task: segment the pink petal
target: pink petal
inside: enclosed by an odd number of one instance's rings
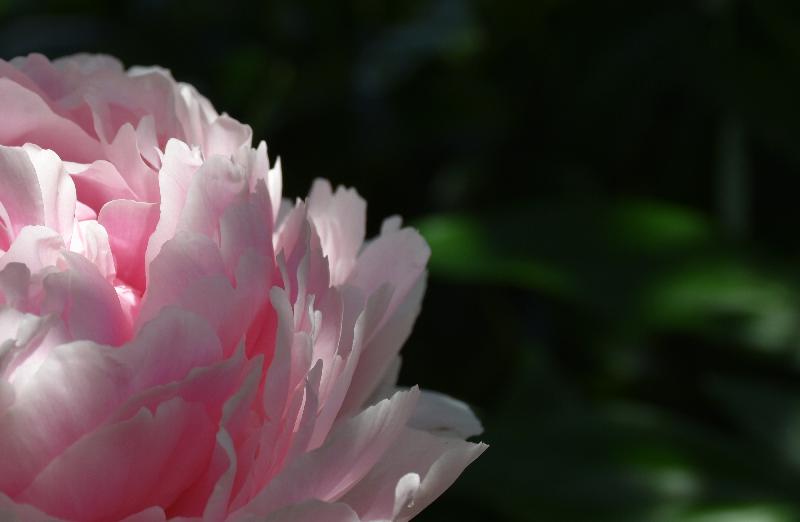
[[[248,188],[246,179],[238,166],[228,159],[218,156],[211,156],[197,171],[191,181],[176,229],[189,231],[203,234],[215,241],[219,241],[220,233],[220,222],[223,214],[230,205],[236,201],[240,201],[246,193]]]
[[[4,107],[3,121],[0,125],[0,144],[21,146],[25,143],[34,143],[43,148],[53,149],[63,160],[88,163],[102,157],[100,144],[76,124],[54,113],[44,100],[36,94],[7,78],[0,78],[0,106]]]
[[[413,325],[420,310],[425,288],[425,277],[420,275],[415,284],[393,311],[387,314],[385,323],[375,332],[368,336],[341,411],[347,413],[355,411],[363,405],[376,390],[387,371],[391,371],[391,365],[411,332]],[[396,295],[392,295],[393,303]]]
[[[193,86],[187,84],[179,83],[176,87],[176,104],[175,108],[176,112],[176,117],[180,121],[184,136],[187,143],[199,145],[204,143],[206,130],[209,124],[219,116],[211,104],[206,98],[199,94]]]
[[[246,320],[258,309],[240,310],[235,307],[237,293],[227,276],[226,269],[218,248],[212,241],[203,235],[181,232],[178,236],[164,244],[160,253],[150,265],[149,282],[137,320],[139,326],[156,316],[163,307],[170,305],[178,305],[201,316],[220,334],[227,354],[235,348],[247,327]]]
[[[226,514],[235,489],[235,481],[241,472],[240,463],[245,463],[239,457],[243,454],[250,456],[243,440],[246,436],[246,423],[251,420],[252,407],[256,398],[262,374],[260,364],[253,364],[248,374],[237,391],[225,403],[220,424],[221,428],[217,434],[215,450],[210,464],[206,471],[179,499],[171,508],[171,514],[179,513],[183,515],[196,516],[202,514],[206,520],[222,520]]]
[[[407,521],[424,509],[448,488],[468,465],[473,461],[488,447],[484,444],[475,444],[452,438],[440,438],[424,432],[406,429],[382,460],[352,489],[342,499],[356,511],[364,522],[390,520],[400,522]]]
[[[271,199],[273,215],[273,222],[277,225],[279,212],[281,207],[282,185],[282,172],[280,158],[278,158],[273,168],[269,170],[267,177],[267,184]]]
[[[236,451],[230,438],[226,431],[220,430],[217,434],[215,447],[210,461],[206,470],[191,487],[187,489],[171,507],[171,512],[186,517],[202,517],[202,519],[211,521],[224,520],[228,510],[228,504],[237,468]]]
[[[410,427],[440,435],[464,439],[481,434],[483,429],[480,422],[465,403],[438,392],[422,390],[416,409],[409,422]]]
[[[110,283],[114,283],[116,276],[116,268],[107,230],[95,220],[75,221],[69,250],[80,255],[96,267],[101,276]]]
[[[64,239],[65,243],[69,243],[75,214],[76,198],[75,188],[60,159],[53,151],[41,149],[34,145],[26,145],[22,148],[27,154],[31,162],[37,177],[43,206],[43,219],[41,223],[59,232]]]
[[[20,263],[26,265],[31,274],[35,274],[47,267],[54,267],[61,257],[64,250],[63,238],[53,230],[42,226],[28,226],[23,228],[7,252],[0,256],[0,270],[12,263]]]
[[[207,158],[217,155],[229,156],[241,147],[250,145],[252,137],[252,130],[248,125],[247,126],[224,114],[217,118],[206,128],[205,133],[204,151]]]
[[[45,298],[42,308],[43,313],[55,313],[64,319],[73,338],[89,340],[103,344],[118,345],[124,342],[130,336],[131,326],[123,312],[115,290],[93,264],[80,255],[68,252],[64,254],[68,266],[67,270],[48,275],[44,280]]]
[[[103,206],[98,217],[98,222],[108,231],[109,243],[115,259],[118,277],[127,284],[140,290],[144,290],[146,278],[145,269],[145,250],[151,235],[155,229],[159,218],[158,204],[125,200],[114,200]]]
[[[237,266],[241,257],[248,250],[263,258],[264,270],[271,270],[274,257],[272,246],[271,213],[269,197],[266,187],[263,182],[256,185],[256,194],[250,194],[242,200],[227,206],[220,218],[220,250],[230,273]]]
[[[178,224],[195,171],[199,168],[202,163],[199,153],[190,149],[185,143],[172,139],[167,142],[158,179],[160,194],[160,217],[156,228],[149,240],[145,257],[145,262],[148,266],[160,251],[164,243],[174,236],[178,228]]]
[[[15,64],[4,60],[0,60],[0,77],[8,79],[30,91],[38,95],[43,99],[47,99],[47,96],[31,77],[18,68],[20,61],[17,59],[11,61]],[[45,61],[48,61],[45,57],[38,55]]]
[[[124,179],[126,184],[135,195],[137,200],[149,202],[157,202],[159,198],[158,177],[142,158],[139,148],[136,131],[131,123],[126,123],[119,128],[111,143],[103,142],[104,156],[113,164]]]
[[[26,314],[10,308],[0,308],[0,339],[5,339],[0,346],[0,375],[11,383],[17,385],[33,374],[48,356],[53,347],[66,341],[66,332],[59,318],[51,315],[39,316],[32,314]]]
[[[34,376],[15,386],[16,400],[0,419],[4,429],[0,431],[0,459],[3,463],[0,473],[0,490],[13,495],[24,489],[43,467],[88,430],[92,429],[128,394],[130,377],[127,369],[112,358],[107,350],[103,350],[88,342],[64,345],[52,350],[48,358],[38,369]]]
[[[27,504],[17,503],[2,493],[0,493],[0,519],[4,522],[65,522],[64,520],[49,516],[34,507]]]
[[[201,406],[176,399],[160,406],[154,414],[144,409],[131,419],[101,428],[83,438],[50,463],[18,497],[21,501],[31,503],[54,515],[79,520],[118,520],[152,505],[164,507],[169,505],[206,465],[213,445],[215,429]]]
[[[124,178],[113,164],[104,160],[99,160],[87,165],[76,163],[65,163],[66,171],[71,175],[74,182],[79,200],[97,212],[108,202],[117,199],[133,200],[137,197]]]
[[[323,251],[330,265],[331,283],[338,286],[347,279],[355,265],[357,256],[365,237],[366,229],[366,203],[354,189],[346,189],[339,186],[334,194],[328,181],[318,178],[314,183],[308,198],[308,214],[320,237]]]
[[[0,245],[2,249],[7,249],[9,245],[25,225],[44,225],[44,206],[37,176],[33,164],[27,154],[20,148],[4,147],[0,146],[0,193],[0,204],[4,210],[0,215],[3,220],[8,234],[5,245]]]
[[[131,410],[130,406],[118,410],[126,400],[145,389],[160,394],[159,399],[147,402],[155,408],[161,403],[179,395],[193,402],[219,404],[208,407],[218,409],[240,379],[241,361],[232,358],[226,362],[228,368],[215,368],[189,376],[191,370],[197,371],[220,360],[221,350],[217,338],[203,321],[183,310],[171,308],[146,326],[135,340],[118,349],[82,342],[60,345],[53,348],[31,377],[15,384],[16,400],[0,419],[3,428],[0,432],[0,490],[13,494],[25,487],[41,468],[85,433],[96,428],[114,412],[117,420],[125,420],[124,409],[132,416],[145,402],[139,397],[137,410]],[[157,387],[184,379],[185,383],[168,391]]]
[[[25,264],[17,262],[2,263],[3,256],[0,256],[0,263],[5,265],[0,271],[0,303],[22,310],[26,309],[29,295],[29,285],[31,277],[31,273],[29,268]]]
[[[134,389],[142,390],[183,379],[193,369],[207,367],[222,360],[222,349],[213,331],[207,323],[197,316],[183,309],[170,307],[166,309],[155,319],[142,327],[137,337],[119,350],[118,358],[136,371],[132,381]]]
[[[12,406],[15,400],[15,394],[13,386],[4,378],[0,378],[0,418]]]
[[[413,409],[418,393],[415,388],[408,392],[398,392],[392,399],[384,401],[365,410],[357,416],[341,424],[320,448],[297,458],[280,474],[270,482],[261,494],[234,515],[267,515],[283,507],[314,499],[329,501],[337,500],[364,477],[381,458],[402,430]]]
[[[146,509],[138,513],[129,516],[123,519],[121,522],[165,522],[167,519],[164,511],[161,507],[155,506]]]
[[[414,229],[406,228],[381,235],[367,245],[359,256],[357,266],[347,281],[361,289],[368,295],[376,291],[383,285],[389,283],[396,291],[389,312],[399,304],[417,283],[419,279],[425,272],[425,267],[430,255],[430,249],[422,237]]]
[[[266,522],[316,522],[320,521],[331,522],[361,522],[356,513],[348,506],[342,503],[330,503],[312,500],[305,502],[279,510],[263,520]],[[262,520],[262,517],[255,517],[236,518],[236,522],[244,521],[253,522]]]

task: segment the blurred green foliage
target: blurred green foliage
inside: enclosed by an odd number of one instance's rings
[[[37,50],[53,56],[81,50],[111,52],[131,64],[160,63],[207,94],[216,106],[249,123],[283,160],[288,195],[302,195],[316,175],[357,187],[368,201],[372,233],[384,215],[402,213],[432,245],[431,279],[423,313],[406,350],[401,380],[466,398],[483,419],[490,448],[420,520],[502,521],[786,522],[800,520],[800,219],[800,15],[795,2],[746,0],[636,1],[545,0],[526,2],[471,0],[217,2],[150,0],[128,2],[0,1],[0,49],[4,58]]]

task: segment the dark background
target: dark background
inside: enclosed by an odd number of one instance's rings
[[[800,61],[800,19],[796,2],[746,0],[656,1],[339,0],[258,2],[226,1],[0,1],[0,56],[7,58],[37,50],[53,57],[78,51],[110,52],[128,64],[161,64],[208,96],[217,108],[249,124],[283,162],[287,195],[302,196],[317,175],[357,188],[368,201],[370,230],[375,234],[382,218],[398,212],[423,232],[433,248],[429,289],[417,327],[406,348],[401,382],[444,391],[468,401],[483,419],[490,448],[419,521],[603,521],[784,522],[800,520]]]

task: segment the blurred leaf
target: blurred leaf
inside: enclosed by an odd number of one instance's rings
[[[443,215],[426,218],[415,224],[431,246],[432,252],[430,267],[432,273],[441,276],[483,283],[497,283],[524,288],[535,289],[559,295],[569,293],[572,285],[567,275],[550,264],[529,258],[522,258],[500,249],[491,243],[488,227],[475,218]]]
[[[690,509],[685,510],[675,509],[665,510],[669,512],[656,517],[657,521],[670,522],[792,522],[797,520],[800,512],[779,504],[746,504],[744,505],[731,505],[712,508]]]
[[[742,428],[756,440],[761,449],[758,454],[758,461],[765,462],[789,463],[800,470],[800,387],[729,376],[719,376],[711,380],[709,387],[712,394],[737,423]],[[774,451],[774,456],[769,454]]]
[[[644,250],[667,251],[684,248],[709,240],[712,236],[711,226],[706,218],[692,210],[658,201],[630,200],[613,206],[610,211],[609,227],[615,239]]]
[[[770,274],[766,274],[744,263],[729,259],[720,259],[698,262],[675,270],[654,281],[651,287],[644,292],[644,305],[646,319],[659,328],[691,328],[719,334],[766,349],[776,349],[788,347],[797,337],[800,312],[797,303],[797,296],[785,278]]]

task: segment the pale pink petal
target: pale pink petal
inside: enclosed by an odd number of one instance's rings
[[[216,446],[210,463],[204,474],[185,492],[171,508],[171,512],[192,516],[202,515],[207,520],[222,520],[227,511],[235,490],[235,481],[241,473],[239,466],[239,456],[244,454],[249,457],[244,440],[247,435],[246,431],[252,414],[252,407],[256,398],[262,374],[260,364],[253,364],[238,391],[229,398],[225,403],[220,421],[221,427],[216,437]]]
[[[65,522],[64,520],[50,516],[32,506],[27,504],[17,503],[2,493],[0,493],[0,519],[4,522]]]
[[[416,409],[409,422],[409,427],[440,435],[465,439],[482,433],[483,427],[467,404],[441,393],[426,390],[421,393]]]
[[[181,123],[183,133],[187,143],[199,145],[204,143],[205,139],[205,134],[207,126],[219,116],[207,99],[198,93],[196,89],[192,86],[184,83],[178,83],[176,90],[176,116]]]
[[[143,298],[137,324],[142,325],[156,316],[163,307],[170,305],[180,305],[196,313],[207,320],[215,329],[222,330],[227,319],[234,320],[232,307],[236,297],[236,293],[227,276],[225,266],[218,248],[211,240],[202,235],[183,232],[165,244],[160,253],[151,264],[147,291]],[[223,341],[227,347],[237,344],[239,339],[227,339]]]
[[[60,233],[64,239],[65,243],[69,243],[74,220],[76,201],[76,194],[74,185],[65,171],[61,160],[53,151],[43,150],[36,146],[28,144],[22,148],[30,159],[37,177],[43,206],[43,221],[40,223]]]
[[[53,112],[49,106],[39,96],[7,78],[0,78],[0,104],[4,109],[3,120],[0,126],[0,143],[9,146],[20,146],[26,143],[34,143],[41,147],[55,151],[63,160],[88,163],[102,157],[101,145],[75,123]]]
[[[173,139],[167,143],[158,177],[160,192],[160,216],[157,226],[148,243],[145,259],[147,267],[160,251],[163,244],[174,236],[178,228],[178,224],[194,174],[202,163],[199,152],[191,150],[185,143]]]
[[[375,392],[387,372],[391,371],[391,366],[402,346],[410,334],[412,328],[420,309],[425,287],[425,281],[424,276],[419,276],[416,283],[392,312],[388,316],[385,323],[367,339],[345,400],[342,411],[346,413],[352,412],[363,406],[370,396]],[[391,301],[394,302],[394,294]]]
[[[138,513],[129,516],[123,519],[121,522],[165,522],[167,519],[164,511],[161,507],[155,506],[146,509]]]
[[[75,219],[78,221],[92,220],[96,220],[98,214],[92,208],[85,204],[77,200],[75,211]]]
[[[468,465],[488,447],[483,444],[475,444],[452,438],[440,438],[424,432],[406,429],[382,460],[352,489],[342,499],[356,511],[364,522],[388,520],[402,522],[409,520],[427,506],[447,489]]]
[[[79,254],[95,266],[103,278],[110,283],[114,282],[117,272],[107,230],[95,220],[75,221],[70,247],[70,251]]]
[[[143,291],[145,287],[146,276],[145,271],[145,253],[147,244],[151,235],[155,229],[159,218],[158,204],[125,200],[115,200],[103,205],[97,220],[108,232],[110,246],[116,265],[117,275],[122,281],[135,288]]]
[[[291,506],[280,510],[272,514],[265,519],[257,516],[245,517],[240,521],[255,522],[263,520],[266,522],[316,522],[320,521],[331,522],[361,522],[358,516],[350,507],[343,503],[332,503],[310,500],[297,505]],[[241,519],[236,519],[237,522]]]
[[[274,235],[273,242],[275,255],[282,255],[286,261],[294,257],[297,260],[292,264],[296,267],[300,260],[307,252],[303,249],[307,246],[302,239],[307,238],[309,225],[307,221],[307,210],[305,205],[302,201],[298,201],[297,205],[292,208],[285,217],[280,224]]]
[[[50,274],[44,280],[45,300],[42,306],[42,313],[53,313],[63,318],[73,338],[90,340],[103,344],[118,345],[127,340],[131,332],[131,327],[122,309],[115,290],[96,266],[80,255],[68,252],[63,254],[68,268],[63,271]]]
[[[0,255],[0,270],[12,263],[20,263],[26,265],[31,273],[35,274],[47,267],[54,267],[61,258],[64,251],[64,245],[63,238],[56,232],[46,227],[40,226],[27,226],[22,229],[14,242],[5,254]]]
[[[248,182],[250,192],[254,192],[257,183],[263,183],[268,190],[271,188],[269,184],[269,175],[270,167],[266,143],[262,140],[256,148],[244,147],[239,147],[232,156],[233,162],[242,167],[244,175]],[[273,218],[271,215],[268,223],[272,224]],[[269,202],[272,203],[272,197]]]
[[[209,521],[224,520],[228,510],[228,504],[237,468],[236,451],[232,441],[226,431],[220,430],[216,436],[216,443],[207,469],[191,487],[187,489],[171,507],[171,511],[181,515],[180,519],[192,517]]]
[[[29,75],[24,73],[19,66],[21,61],[19,57],[10,62],[0,59],[0,78],[7,78],[13,82],[38,95],[45,101],[48,96],[36,83]],[[39,55],[44,61],[48,60],[43,56]]]
[[[123,199],[132,200],[136,199],[136,195],[114,165],[106,160],[99,160],[90,164],[70,163],[65,163],[65,169],[71,176],[75,184],[76,192],[80,202],[92,208],[95,212],[99,212],[103,205],[110,201],[117,199]]]
[[[229,271],[236,267],[242,254],[249,250],[263,258],[264,270],[271,270],[271,266],[267,265],[267,260],[272,261],[274,257],[272,246],[271,213],[269,197],[265,184],[261,182],[256,185],[256,193],[248,195],[241,200],[227,206],[220,218],[220,249]]]
[[[269,170],[267,177],[267,183],[271,199],[274,223],[278,224],[278,215],[281,207],[282,199],[282,171],[280,158],[277,158],[274,167]]]
[[[104,427],[81,439],[61,455],[55,458],[17,498],[22,501],[33,504],[49,513],[66,518],[82,520],[111,520],[120,519],[153,505],[164,507],[169,506],[183,489],[190,484],[205,466],[214,442],[214,427],[201,406],[175,399],[161,405],[154,414],[144,409],[131,419]]]
[[[385,220],[382,222],[380,235],[388,235],[395,232],[399,231],[402,227],[402,217],[395,215],[383,219]]]
[[[228,159],[219,156],[215,156],[208,159],[197,171],[191,181],[176,229],[203,234],[215,241],[219,241],[220,233],[220,222],[223,214],[230,205],[241,200],[247,192],[248,182],[242,172],[241,168]]]
[[[134,341],[118,349],[85,342],[58,345],[51,349],[46,360],[39,364],[28,379],[15,383],[16,400],[0,419],[0,458],[4,464],[0,471],[0,491],[13,493],[26,486],[42,467],[85,433],[94,429],[113,413],[119,418],[117,409],[134,394],[187,378],[192,370],[199,370],[220,360],[221,350],[217,338],[204,322],[184,311],[177,309],[167,309],[160,317],[148,324]],[[234,385],[240,381],[241,361],[231,358],[226,368],[214,368],[204,373],[199,373],[183,388],[158,390],[160,399],[147,403],[154,406],[179,395],[193,402],[217,402],[219,409]],[[140,408],[144,399],[138,399]]]
[[[359,257],[356,268],[347,281],[370,294],[385,284],[390,284],[394,289],[395,294],[390,311],[401,302],[425,272],[425,267],[430,256],[430,249],[418,232],[408,227],[381,235],[366,245]]]
[[[183,309],[171,307],[163,310],[159,316],[142,327],[136,338],[118,351],[117,358],[136,371],[132,377],[133,390],[141,390],[183,379],[191,370],[209,366],[221,360],[223,353],[218,339],[209,325],[199,317]]]
[[[331,283],[335,285],[342,284],[349,276],[355,265],[357,256],[365,237],[366,229],[366,203],[354,189],[346,189],[339,186],[334,194],[327,180],[317,179],[314,183],[308,198],[308,213],[320,237],[323,251],[330,265]]]
[[[240,123],[227,115],[223,114],[213,121],[205,130],[204,151],[208,159],[214,155],[230,156],[235,151],[241,147],[250,145],[252,137],[252,129],[248,126]]]
[[[0,248],[7,249],[9,245],[20,232],[23,227],[30,225],[44,225],[44,206],[38,179],[32,162],[23,149],[19,148],[0,146],[0,212],[0,216],[7,234]]]
[[[136,128],[137,141],[139,150],[144,160],[155,169],[160,168],[160,148],[157,124],[153,115],[147,114],[141,118]]]
[[[92,86],[91,90],[83,87],[79,94],[91,107],[95,117],[95,129],[100,138],[107,141],[122,127],[126,125],[137,126],[143,116],[153,117],[155,128],[162,130],[168,136],[182,138],[174,110],[174,92],[175,84],[169,72],[160,67],[132,67],[125,75],[111,69],[102,68],[86,71],[88,78],[83,79],[81,86]]]
[[[111,143],[103,142],[104,157],[113,164],[124,179],[127,185],[139,201],[157,202],[159,198],[158,178],[156,174],[145,162],[141,155],[137,139],[136,131],[131,123],[126,123],[119,128]]]
[[[6,263],[0,271],[0,303],[20,310],[24,310],[28,308],[29,286],[31,275],[30,269],[25,264],[17,262]]]
[[[358,365],[364,346],[364,337],[371,325],[377,322],[382,315],[383,307],[375,303],[380,297],[373,298],[355,320],[354,317],[360,308],[355,304],[357,297],[349,292],[343,293],[342,335],[337,348],[336,367],[330,370],[327,376],[327,387],[321,392],[322,398],[322,404],[310,443],[310,448],[314,449],[320,446],[328,435],[333,424],[340,412],[351,385],[353,376]],[[352,333],[350,338],[343,332]]]
[[[298,457],[280,474],[270,482],[261,494],[234,515],[266,515],[286,506],[314,499],[326,501],[334,501],[340,498],[369,472],[393,443],[411,414],[418,394],[417,389],[406,392],[399,392],[390,400],[383,401],[365,410],[357,416],[341,424],[331,435],[322,447]]]
[[[389,397],[397,390],[397,385],[401,368],[402,361],[402,357],[398,354],[390,363],[381,380],[377,385],[375,389],[367,400],[366,404],[371,404]],[[423,390],[423,395],[427,392]]]
[[[12,406],[15,400],[15,394],[14,389],[10,382],[4,378],[0,378],[0,418]]]
[[[130,371],[114,359],[108,351],[99,349],[88,341],[61,346],[52,350],[48,359],[39,367],[34,376],[15,385],[16,400],[0,419],[0,459],[3,463],[0,473],[0,490],[13,495],[24,489],[47,463],[87,431],[97,425],[129,392]]]
[[[224,405],[237,391],[253,366],[253,362],[245,359],[238,354],[232,357],[206,367],[195,368],[179,379],[168,383],[160,383],[144,390],[134,390],[135,394],[115,410],[109,418],[112,422],[129,418],[143,408],[154,410],[160,405],[177,397],[187,402],[202,404],[208,416],[218,425],[222,417]]]
[[[0,376],[16,386],[36,370],[46,358],[52,348],[61,342],[66,341],[66,332],[59,318],[55,316],[40,316],[21,312],[12,308],[0,307],[0,355]]]

